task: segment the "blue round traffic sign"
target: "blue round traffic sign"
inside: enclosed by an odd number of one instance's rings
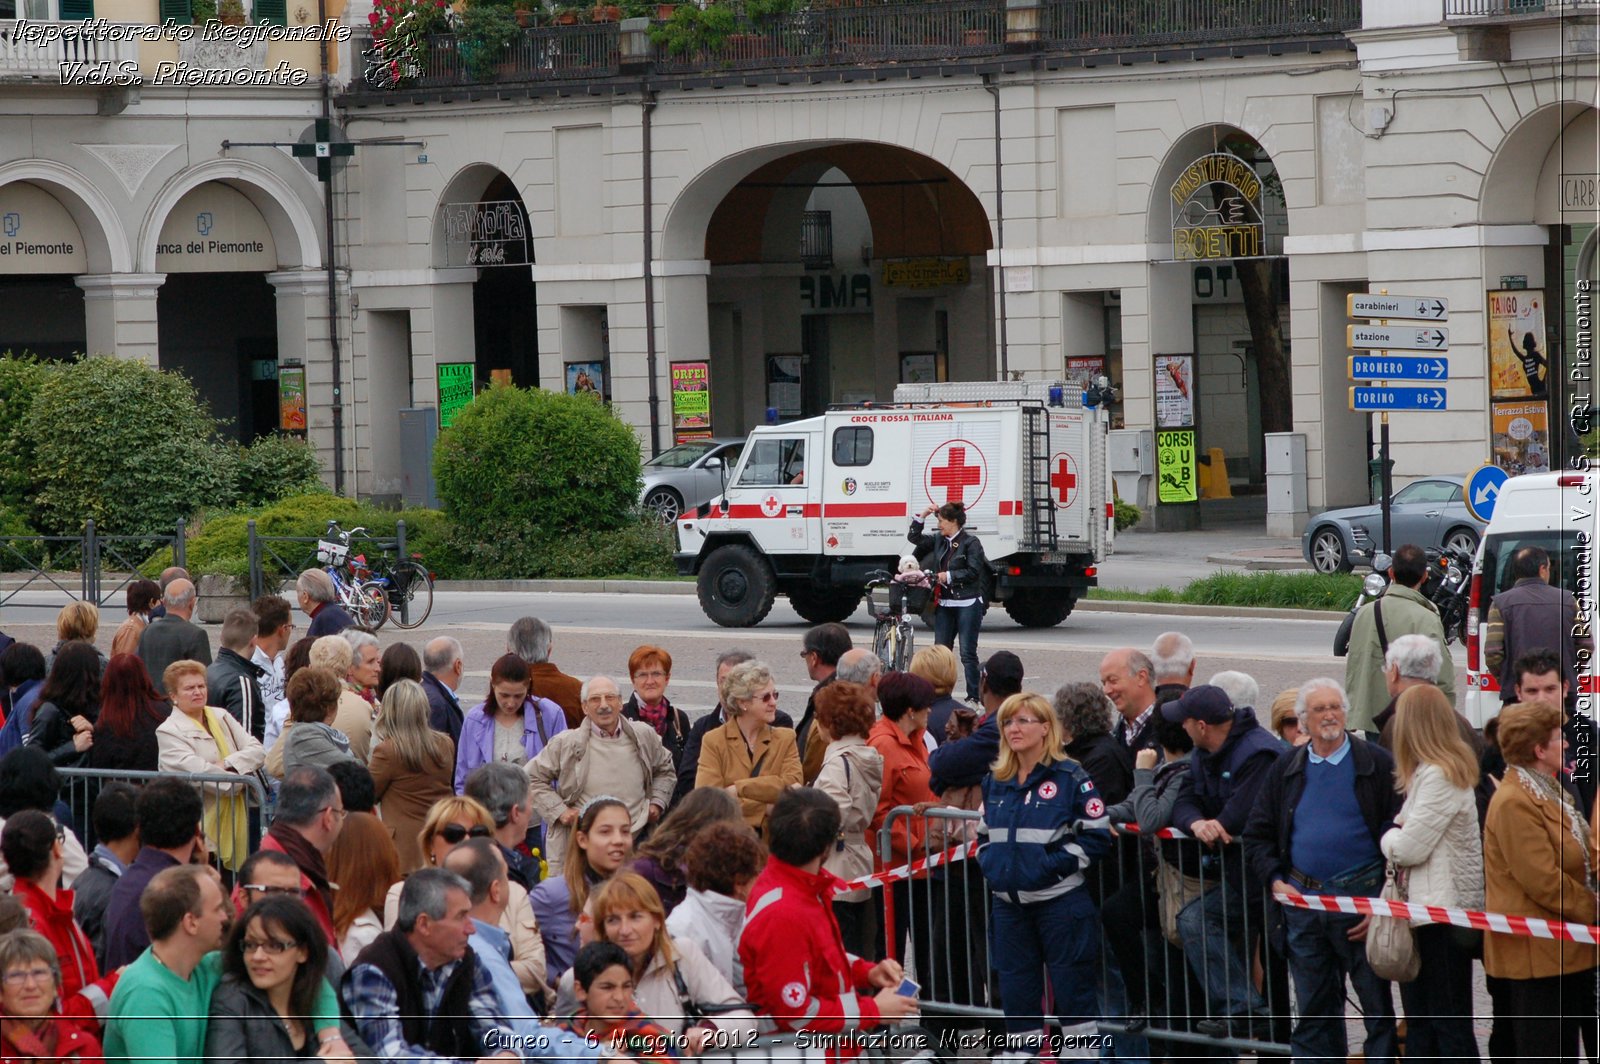
[[[1470,513],[1478,520],[1487,523],[1491,520],[1501,489],[1508,477],[1506,470],[1491,464],[1485,464],[1477,469],[1467,478],[1464,488],[1465,503]]]

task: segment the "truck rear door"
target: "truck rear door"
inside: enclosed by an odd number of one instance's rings
[[[821,431],[802,429],[787,431],[779,430],[751,435],[737,480],[730,486],[726,495],[729,519],[749,528],[758,545],[768,553],[801,553],[817,550],[815,527],[820,514],[818,483],[823,465],[818,449]]]

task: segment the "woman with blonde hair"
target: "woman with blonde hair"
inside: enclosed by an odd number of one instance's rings
[[[1045,1000],[1044,976],[1047,972],[1065,1046],[1059,1056],[1092,1057],[1101,930],[1095,905],[1085,884],[1090,865],[1110,851],[1111,837],[1106,809],[1086,771],[1065,755],[1059,720],[1049,700],[1026,691],[1006,698],[995,715],[1001,740],[998,757],[982,785],[984,801],[980,834],[987,840],[977,857],[993,899],[992,936],[1008,948],[993,953],[1004,1001],[1032,1002]],[[1006,1015],[1007,1049],[1038,1054],[1045,1033],[1039,1020],[1020,1008]]]
[[[1454,707],[1439,689],[1429,684],[1409,688],[1398,697],[1391,736],[1397,790],[1406,796],[1395,826],[1379,840],[1383,854],[1406,878],[1408,900],[1420,904],[1475,910],[1483,909],[1483,858],[1474,793],[1479,776],[1476,756],[1459,734]],[[1474,1032],[1470,952],[1463,946],[1461,931],[1448,925],[1412,920],[1413,935],[1422,966],[1418,977],[1399,986],[1407,1022],[1406,1058],[1475,1061],[1479,1056]]]
[[[1561,709],[1543,702],[1509,704],[1501,710],[1498,737],[1507,768],[1489,803],[1484,832],[1485,909],[1510,915],[1593,924],[1599,920],[1589,826],[1559,779],[1565,750]],[[1596,972],[1600,952],[1594,944],[1489,932],[1484,942],[1484,973],[1504,981],[1507,1009],[1500,1014],[1511,1022],[1515,1057],[1524,1060],[1578,1060],[1580,1035],[1591,1060],[1596,1056]]]
[[[948,724],[956,710],[966,708],[952,693],[958,677],[958,660],[954,651],[948,646],[937,645],[917,651],[913,656],[908,668],[909,672],[927,681],[935,691],[925,735],[930,736],[935,747],[951,738],[947,733]]]
[[[455,763],[455,748],[448,735],[433,730],[428,723],[429,704],[425,690],[416,682],[405,678],[392,684],[384,693],[380,715],[385,736],[373,749],[369,766],[374,783],[374,792],[383,820],[393,831],[402,876],[424,866],[423,851],[420,839],[423,823],[436,802],[453,794],[451,778]]]
[[[384,930],[380,915],[387,891],[402,878],[399,859],[388,827],[371,813],[350,813],[326,856],[329,880],[339,884],[332,916],[339,952],[347,967],[354,964],[356,956]]]
[[[692,941],[675,941],[666,929],[666,915],[658,895],[648,881],[635,873],[623,872],[612,877],[592,895],[591,905],[597,938],[622,947],[633,969],[636,1002],[646,1017],[674,1035],[681,1035],[683,1050],[698,1055],[717,1031],[737,1045],[757,1032],[757,1022],[728,981]],[[564,973],[558,991],[556,1013],[564,1015],[576,1011],[572,972]],[[684,1014],[692,1009],[705,1017],[693,1022]]]
[[[1299,691],[1299,687],[1292,687],[1280,692],[1273,700],[1270,707],[1270,730],[1279,738],[1291,746],[1305,745],[1310,739],[1309,733],[1301,728],[1299,719],[1296,713]]]
[[[351,684],[348,678],[355,660],[355,650],[351,641],[340,635],[318,637],[311,646],[309,654],[309,666],[331,669],[340,680],[341,690],[332,726],[350,739],[351,756],[364,765],[369,761],[373,724],[372,707]]]
[[[65,645],[76,641],[94,645],[98,629],[99,611],[95,604],[84,601],[74,601],[61,608],[56,619],[57,640],[47,657],[47,671],[53,668],[55,660]],[[105,654],[96,649],[101,672],[107,667],[108,660]]]
[[[722,787],[740,801],[746,822],[760,833],[772,806],[785,787],[803,784],[802,767],[794,730],[773,727],[779,696],[772,673],[766,664],[753,660],[734,666],[723,680],[719,695],[729,721],[704,737],[696,777],[696,787]]]

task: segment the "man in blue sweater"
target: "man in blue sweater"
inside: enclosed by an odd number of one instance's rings
[[[1321,677],[1301,685],[1295,711],[1311,741],[1276,762],[1267,773],[1244,834],[1245,855],[1256,878],[1277,893],[1375,896],[1384,882],[1384,861],[1378,842],[1399,812],[1401,800],[1395,788],[1393,759],[1387,751],[1347,730],[1348,708],[1345,692],[1336,680]],[[1356,993],[1366,1029],[1365,1061],[1393,1061],[1396,1049],[1396,1024],[1390,984],[1378,978],[1367,963],[1364,942],[1371,917],[1281,906],[1287,929],[1288,961],[1299,1005],[1299,1018],[1290,1041],[1294,1060],[1343,1061],[1347,1058],[1344,982],[1347,976]]]
[[[1259,887],[1244,874],[1243,857],[1234,842],[1241,837],[1263,780],[1285,748],[1270,732],[1260,727],[1249,707],[1235,709],[1227,693],[1215,685],[1201,685],[1162,705],[1160,711],[1167,721],[1181,724],[1194,743],[1193,765],[1173,807],[1172,825],[1209,848],[1201,864],[1201,877],[1208,889],[1179,912],[1177,925],[1191,969],[1206,989],[1211,1016],[1196,1023],[1196,1030],[1217,1037],[1266,1038],[1270,1025],[1266,1002],[1253,986],[1243,960],[1250,943],[1235,943],[1241,928],[1258,935],[1262,922],[1258,914]]]
[[[999,651],[990,656],[980,671],[980,697],[984,711],[971,734],[958,740],[944,743],[930,754],[931,788],[940,795],[949,789],[977,786],[989,773],[999,751],[999,733],[994,714],[1006,698],[1021,691],[1024,673],[1021,661],[1013,652]]]

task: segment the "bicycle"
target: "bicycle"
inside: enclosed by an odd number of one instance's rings
[[[368,563],[364,554],[356,555],[351,563],[353,572],[360,581],[377,583],[383,588],[389,605],[389,616],[399,628],[408,630],[420,627],[431,613],[434,595],[434,576],[422,563],[420,554],[412,553],[408,559],[396,562],[376,540],[371,540],[380,552],[375,561]]]
[[[317,565],[328,574],[334,585],[336,601],[348,612],[359,627],[377,631],[390,618],[390,604],[387,589],[376,581],[358,579],[350,563],[350,541],[352,537],[364,533],[366,529],[359,527],[347,532],[339,528],[337,521],[330,521],[324,536],[317,541],[315,556]]]
[[[887,670],[907,671],[914,652],[915,635],[910,616],[905,612],[908,605],[915,613],[925,602],[929,589],[897,584],[886,570],[871,573],[865,588],[868,612],[876,622],[872,650]],[[886,605],[880,609],[874,592],[888,589]]]

